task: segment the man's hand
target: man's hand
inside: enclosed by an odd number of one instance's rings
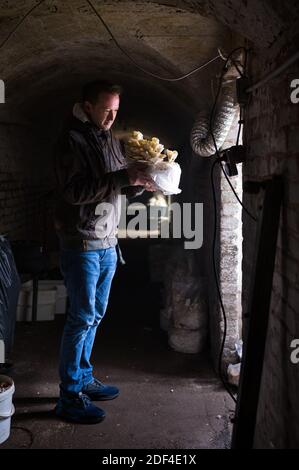
[[[152,192],[157,190],[156,186],[152,178],[146,174],[147,165],[145,165],[138,163],[127,168],[130,184],[132,186],[143,186],[146,190]]]
[[[151,178],[151,181],[146,183],[144,186],[145,190],[151,192],[157,191],[157,187],[154,181]]]

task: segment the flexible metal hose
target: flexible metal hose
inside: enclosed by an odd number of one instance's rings
[[[235,80],[228,80],[223,82],[221,93],[218,106],[216,110],[215,116],[212,124],[213,128],[213,132],[218,149],[220,149],[224,143],[229,131],[238,108],[238,106],[235,102],[234,98],[235,92]],[[191,133],[191,147],[196,154],[203,157],[209,157],[215,153],[215,147],[212,136],[209,130],[209,116],[204,113],[199,113],[193,126]]]

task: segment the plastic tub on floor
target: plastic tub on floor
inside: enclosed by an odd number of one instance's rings
[[[55,307],[55,314],[64,314],[66,313],[67,301],[67,291],[63,280],[42,280],[40,282],[44,289],[45,288],[55,288],[57,289],[57,293]]]
[[[0,444],[7,440],[10,436],[11,418],[15,411],[14,406],[12,402],[12,397],[15,391],[14,381],[8,376],[0,375]]]
[[[52,284],[50,285],[43,281],[39,281],[38,286],[37,309],[37,321],[49,321],[54,320],[55,316],[55,312],[57,297],[57,290],[56,286]],[[16,321],[31,321],[32,319],[33,286],[32,281],[28,281],[22,285],[22,288],[19,295],[17,308]]]

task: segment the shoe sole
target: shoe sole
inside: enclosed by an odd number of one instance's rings
[[[89,397],[91,401],[107,401],[112,400],[118,397],[119,395],[119,393],[115,395],[112,396],[110,395],[99,397],[95,396],[97,395],[88,394],[85,392],[83,393]]]
[[[96,424],[101,422],[105,419],[106,415],[104,415],[100,417],[92,419],[77,419],[70,415],[69,415],[65,412],[59,412],[55,410],[55,415],[60,418],[69,422],[75,423],[78,424]]]

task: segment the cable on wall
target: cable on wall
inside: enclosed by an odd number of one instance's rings
[[[263,86],[269,81],[272,79],[277,77],[295,62],[299,59],[299,52],[297,52],[294,54],[286,61],[280,66],[276,69],[268,74],[256,83],[248,87],[246,90],[247,93],[251,93],[256,90]]]
[[[221,292],[218,277],[215,252],[216,250],[217,224],[217,206],[214,173],[216,165],[219,164],[228,182],[238,201],[250,217],[255,220],[257,219],[248,211],[240,200],[230,181],[225,172],[221,163],[221,158],[214,134],[213,133],[213,119],[218,99],[220,94],[221,86],[228,62],[233,55],[238,51],[243,50],[247,50],[243,47],[238,47],[231,52],[228,56],[222,70],[216,95],[210,116],[209,125],[210,134],[211,133],[215,149],[215,153],[217,157],[214,161],[211,168],[211,181],[213,197],[214,219],[213,239],[212,246],[213,270],[217,292],[223,317],[224,325],[222,340],[220,348],[218,363],[218,373],[223,385],[234,402],[236,403],[237,401],[223,375],[222,368],[222,359],[227,333],[227,318],[224,306]],[[242,120],[240,118],[238,135],[237,139],[239,140],[241,123]]]
[[[211,63],[220,58],[224,58],[220,51],[218,51],[218,55],[187,73],[181,76],[175,78],[171,78],[163,77],[159,75],[145,69],[139,65],[137,61],[121,46],[113,34],[111,30],[104,20],[100,14],[95,8],[90,0],[86,0],[107,31],[116,45],[125,56],[139,69],[145,73],[153,77],[164,81],[173,82],[179,81],[184,79],[188,77],[202,69],[206,67]]]

